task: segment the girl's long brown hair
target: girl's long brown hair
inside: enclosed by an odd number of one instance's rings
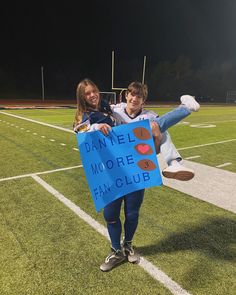
[[[85,88],[89,85],[91,85],[99,94],[99,90],[96,84],[89,79],[85,78],[87,79],[84,79],[80,82],[79,83],[76,90],[77,106],[77,110],[76,112],[74,126],[80,123],[81,123],[83,114],[87,112],[89,109],[90,108],[85,99]]]

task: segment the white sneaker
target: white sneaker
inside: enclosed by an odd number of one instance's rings
[[[115,267],[119,265],[126,260],[126,256],[124,255],[123,251],[119,250],[114,250],[112,247],[112,252],[107,256],[104,263],[100,266],[100,270],[106,272],[111,270]]]
[[[187,181],[193,178],[194,176],[194,171],[190,169],[185,167],[178,162],[176,161],[173,162],[173,163],[162,171],[163,176],[167,177],[165,178],[170,178],[183,181]]]
[[[191,111],[197,112],[198,111],[200,107],[199,103],[195,100],[195,97],[188,95],[184,95],[182,96],[181,96],[180,100],[183,105],[184,105]]]
[[[138,264],[140,261],[140,255],[132,245],[132,241],[129,242],[123,241],[122,246],[125,256],[126,254],[127,259],[130,263],[134,263]]]

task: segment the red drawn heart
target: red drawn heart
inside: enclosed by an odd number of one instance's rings
[[[149,149],[149,145],[145,144],[139,144],[137,147],[138,151],[143,154],[145,154]]]

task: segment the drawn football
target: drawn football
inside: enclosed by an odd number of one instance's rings
[[[156,166],[155,163],[152,161],[148,159],[145,159],[138,161],[138,163],[137,163],[139,167],[143,170],[148,170],[146,171],[153,170],[157,167]]]
[[[151,138],[151,134],[150,133],[146,128],[142,127],[136,127],[138,128],[134,128],[133,131],[134,135],[139,139],[144,140],[150,139]]]

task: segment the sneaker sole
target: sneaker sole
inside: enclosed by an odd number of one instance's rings
[[[135,259],[134,255],[130,255],[128,251],[125,251],[125,254],[127,258],[127,261],[134,264],[138,264],[140,261],[140,256],[139,254],[138,257],[136,253],[136,258]]]
[[[134,260],[132,256],[127,256],[128,263],[129,262],[133,264],[139,264],[140,260],[140,257],[137,257],[139,258]]]
[[[194,173],[189,171],[183,171],[173,172],[163,171],[162,174],[164,177],[178,180],[182,181],[186,181],[190,180],[194,177]]]

